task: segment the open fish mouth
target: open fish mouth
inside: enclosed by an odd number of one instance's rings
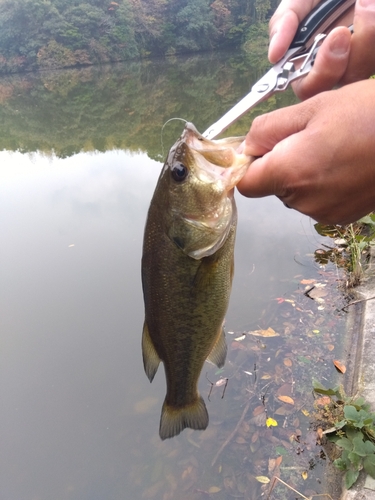
[[[217,183],[226,191],[232,190],[246,172],[249,165],[249,157],[239,153],[236,150],[243,141],[244,137],[229,138],[218,140],[208,140],[199,133],[193,124],[188,122],[185,126],[184,130],[179,140],[186,144],[194,158],[197,166],[198,166],[196,174],[201,181],[209,183]]]

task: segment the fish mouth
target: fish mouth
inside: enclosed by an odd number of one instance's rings
[[[198,167],[196,174],[201,181],[209,183],[218,183],[224,191],[231,191],[242,178],[251,162],[251,158],[235,151],[243,141],[245,137],[239,137],[216,140],[209,140],[200,134],[192,123],[188,122],[185,126],[184,130],[181,136],[180,141],[186,144],[194,158],[195,162]]]

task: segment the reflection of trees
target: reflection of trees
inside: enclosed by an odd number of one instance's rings
[[[17,75],[0,79],[0,149],[17,150],[28,152],[39,150],[49,153],[53,150],[58,156],[65,157],[83,150],[129,149],[147,151],[151,157],[160,160],[181,132],[183,124],[175,120],[167,124],[163,131],[164,153],[161,146],[161,130],[164,123],[172,117],[179,117],[192,122],[202,131],[213,122],[249,90],[256,74],[242,56],[236,57],[223,53],[218,56],[208,55],[197,57],[149,61],[138,63],[111,65],[73,70],[48,71],[24,75]],[[252,118],[257,114],[290,102],[288,95],[281,95],[261,105],[235,125],[229,133],[240,135],[246,132]]]

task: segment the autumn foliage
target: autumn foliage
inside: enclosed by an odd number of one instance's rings
[[[276,0],[120,0],[116,1],[103,0],[0,0],[0,74],[25,70],[58,68],[107,63],[153,56],[161,56],[212,50],[229,46],[239,46],[247,41],[250,26],[256,23],[264,24],[276,5]]]

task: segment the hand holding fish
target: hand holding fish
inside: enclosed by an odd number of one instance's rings
[[[276,195],[288,206],[310,216],[320,222],[328,224],[344,224],[355,221],[375,209],[375,80],[371,79],[344,86],[340,89],[322,93],[296,105],[281,109],[258,117],[254,120],[243,147],[243,152],[248,155],[263,156],[254,161],[238,185],[239,191],[246,196],[253,197]]]
[[[332,30],[325,39],[317,55],[313,68],[305,78],[295,81],[292,85],[297,96],[303,100],[325,90],[329,90],[335,86],[350,83],[367,78],[375,71],[375,0],[357,0],[354,11],[351,9],[346,17],[340,20],[340,26]],[[299,23],[319,1],[317,0],[304,1],[300,0],[283,0],[270,21],[270,34],[269,59],[273,64],[283,56],[293,38]],[[354,32],[352,36],[348,28],[349,24],[353,24]]]

